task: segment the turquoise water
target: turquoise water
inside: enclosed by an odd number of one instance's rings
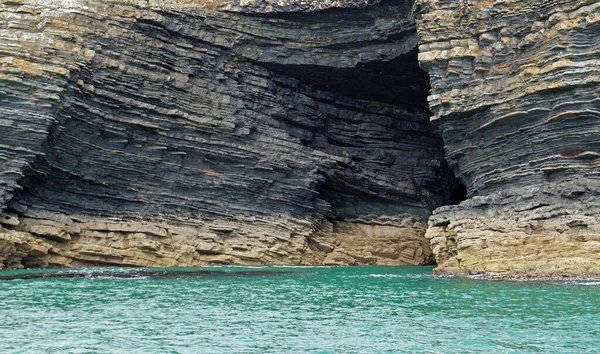
[[[85,270],[76,278],[0,280],[0,353],[342,353],[590,353],[600,351],[600,283],[567,281],[547,282],[513,282],[431,277],[431,267],[258,268],[211,267],[209,273],[146,273],[138,269],[103,269],[104,275]],[[32,271],[1,271],[0,276],[32,274]]]

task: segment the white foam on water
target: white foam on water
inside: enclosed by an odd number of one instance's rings
[[[369,274],[369,276],[373,277],[377,277],[394,278],[402,278],[406,277],[405,275],[395,274]]]
[[[596,281],[594,282],[579,282],[575,283],[578,285],[589,286],[600,286],[600,281]]]
[[[434,277],[433,276],[432,274],[369,274],[368,276],[374,277],[393,278],[409,278],[413,279],[426,278]]]

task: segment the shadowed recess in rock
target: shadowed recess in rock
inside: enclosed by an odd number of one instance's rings
[[[428,76],[416,67],[416,32],[411,0],[385,1],[360,9],[334,9],[308,14],[242,14],[169,3],[158,9],[131,2],[88,1],[85,6],[27,1],[1,4],[0,9],[14,18],[3,26],[1,52],[13,56],[1,68],[0,87],[5,91],[2,126],[7,129],[19,123],[1,142],[3,193],[2,265],[6,267],[110,264],[166,266],[211,264],[427,264],[433,260],[424,234],[430,210],[447,203],[459,186],[444,159],[441,139],[431,126],[425,100]],[[16,39],[15,30],[27,34]]]

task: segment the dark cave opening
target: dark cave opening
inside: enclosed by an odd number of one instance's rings
[[[360,100],[378,102],[401,107],[411,111],[428,111],[429,77],[419,66],[417,59],[418,52],[416,48],[410,52],[386,62],[378,61],[363,63],[358,63],[354,68],[336,68],[313,65],[287,65],[270,63],[261,65],[276,73],[294,78],[316,90],[334,92],[344,96]]]
[[[350,119],[330,116],[321,132],[329,144],[316,143],[317,139],[304,142],[313,148],[320,149],[332,154],[343,154],[352,161],[346,167],[322,171],[324,179],[316,188],[321,198],[331,205],[330,220],[354,219],[369,215],[419,215],[425,219],[432,210],[440,206],[458,204],[467,198],[466,188],[455,176],[445,159],[442,139],[431,121],[427,98],[430,92],[429,75],[419,67],[417,58],[418,50],[414,49],[389,61],[375,61],[357,64],[354,68],[336,68],[312,65],[260,64],[274,73],[300,81],[307,91],[317,96],[319,91],[352,99],[354,108],[363,111]],[[373,129],[377,138],[372,137],[367,129]],[[376,129],[387,130],[383,134]]]
[[[450,205],[457,205],[466,200],[467,198],[467,189],[465,185],[457,178],[455,178],[456,183],[455,188],[453,191],[447,204]]]
[[[316,30],[309,36],[301,32],[298,37],[290,37],[290,46],[277,46],[276,42],[266,41],[259,45],[262,54],[256,63],[283,79],[274,79],[290,90],[302,92],[313,99],[332,104],[339,112],[324,112],[317,110],[315,117],[290,118],[283,114],[281,128],[310,148],[347,159],[339,165],[319,171],[324,176],[316,187],[319,197],[331,206],[328,217],[335,220],[357,218],[366,215],[429,215],[436,207],[463,202],[467,196],[466,188],[446,161],[442,137],[432,122],[428,99],[431,90],[429,74],[421,69],[418,59],[418,36],[415,20],[422,10],[413,0],[383,0],[359,10],[334,8],[308,13],[291,11],[287,13],[251,15],[284,33],[291,28]],[[289,116],[294,116],[296,103],[290,100],[285,104],[295,108]],[[306,120],[316,122],[317,127],[305,125]]]

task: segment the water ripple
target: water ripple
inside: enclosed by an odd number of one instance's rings
[[[0,353],[321,353],[560,353],[593,352],[600,347],[600,287],[595,282],[496,282],[468,279],[432,277],[429,267],[350,267],[344,268],[290,267],[247,268],[220,267],[216,268],[162,270],[144,269],[102,269],[103,276],[96,276],[100,270],[52,271],[48,273],[93,274],[82,277],[35,278],[0,281]],[[1,277],[38,273],[34,271],[0,272]]]

